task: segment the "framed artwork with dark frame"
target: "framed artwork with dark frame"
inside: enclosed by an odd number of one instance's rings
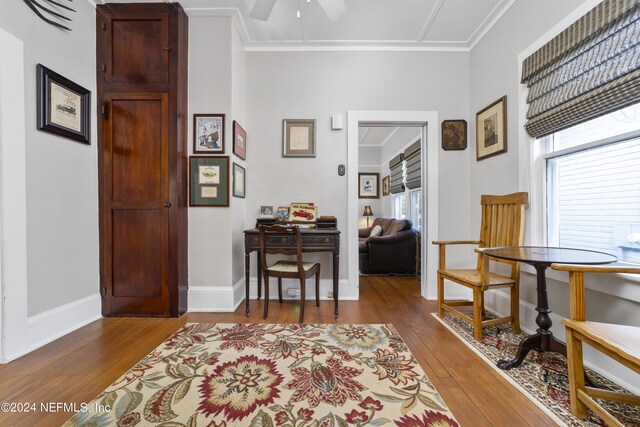
[[[506,107],[507,98],[504,96],[488,106],[476,114],[476,146],[477,160],[481,160],[507,151],[507,136],[506,132],[507,126],[507,118]]]
[[[193,154],[225,154],[225,149],[224,143],[225,137],[225,114],[193,114]]]
[[[283,148],[282,157],[316,157],[316,119],[283,119]]]
[[[220,156],[216,157],[204,156],[190,156],[190,191],[189,206],[229,207],[229,156]]]
[[[388,196],[390,193],[390,177],[389,175],[385,177],[384,177],[382,181],[382,195],[384,196]]]
[[[91,92],[87,89],[62,76],[41,64],[37,64],[37,129],[84,143],[90,145],[90,136],[91,128],[90,124]]]
[[[245,168],[239,165],[234,162],[233,165],[233,196],[240,198],[245,198],[246,190],[246,172]]]
[[[467,122],[461,119],[459,120],[444,120],[442,123],[441,135],[442,133],[442,146],[443,150],[465,150],[467,147]]]
[[[359,199],[375,199],[379,198],[379,173],[358,173],[359,191]]]
[[[246,160],[246,132],[237,121],[233,120],[233,153],[237,156],[243,160]]]

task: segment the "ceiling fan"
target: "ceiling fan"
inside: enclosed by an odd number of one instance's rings
[[[345,13],[347,7],[344,0],[315,0],[324,11],[332,22],[334,22]],[[250,14],[252,18],[264,21],[268,20],[275,4],[277,0],[256,0]],[[307,0],[308,4],[312,0]]]

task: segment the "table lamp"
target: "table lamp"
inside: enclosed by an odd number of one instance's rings
[[[364,209],[363,216],[366,216],[367,218],[367,228],[369,228],[369,216],[371,216],[373,215],[372,211],[371,206],[365,206]]]

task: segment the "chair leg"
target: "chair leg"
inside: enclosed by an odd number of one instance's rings
[[[281,303],[283,302],[282,293],[282,278],[280,277],[278,277],[278,287],[279,303]]]
[[[316,303],[316,307],[319,307],[320,305],[319,285],[320,283],[320,269],[318,269],[317,273],[316,271],[315,283]]]
[[[473,311],[474,333],[474,338],[478,341],[482,341],[482,312],[483,308],[481,304],[483,299],[482,290],[474,288],[473,293]]]
[[[306,293],[306,279],[304,276],[300,278],[301,296],[300,306],[299,323],[303,323],[304,313]]]
[[[444,300],[444,279],[439,272],[437,275],[437,287],[438,309],[438,316],[441,318],[445,317],[444,316],[444,310],[442,304],[443,306]]]
[[[571,411],[578,419],[586,419],[587,415],[587,406],[578,399],[578,390],[585,391],[585,385],[584,370],[582,348],[582,342],[576,338],[570,328],[566,328],[568,371]]]
[[[264,292],[264,312],[263,319],[267,319],[268,314],[269,296],[269,276],[267,273],[264,278],[264,287],[265,285]]]
[[[520,334],[519,307],[519,285],[515,284],[511,289],[511,316],[513,319],[511,325],[513,334]]]

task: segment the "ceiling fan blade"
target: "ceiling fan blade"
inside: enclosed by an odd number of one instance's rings
[[[338,19],[345,13],[347,8],[346,4],[344,0],[316,0],[320,6],[325,12],[331,21],[334,22]]]
[[[250,16],[255,19],[266,21],[268,20],[275,4],[276,0],[256,0],[254,5],[250,13]]]

